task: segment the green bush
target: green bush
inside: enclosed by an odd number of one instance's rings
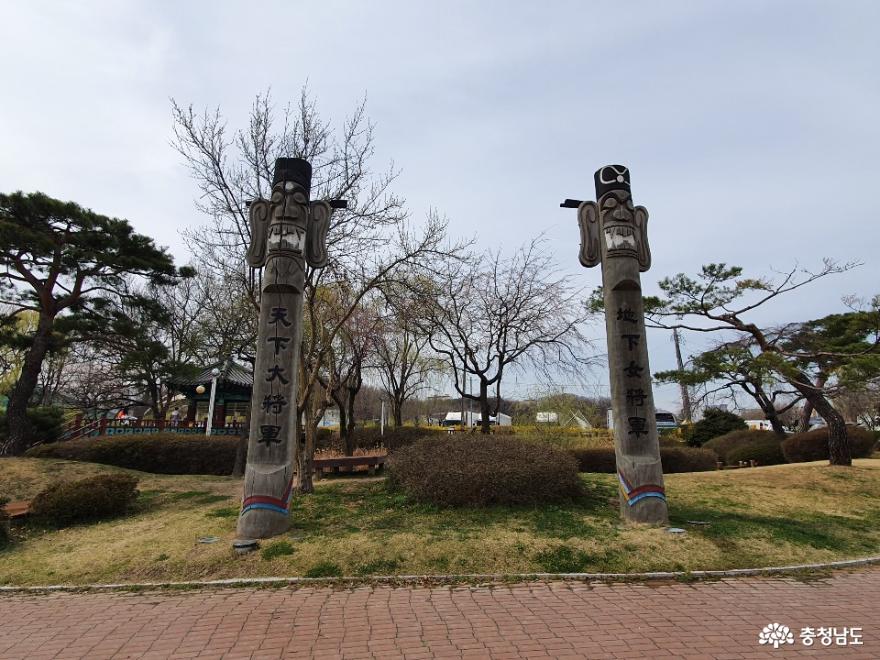
[[[707,449],[687,447],[661,447],[660,450],[662,467],[665,474],[717,470],[718,457],[715,453]]]
[[[570,454],[554,447],[518,440],[515,436],[501,437],[468,434],[423,439],[394,453],[389,462],[389,486],[400,489],[415,500],[442,506],[482,506],[498,504],[532,504],[570,501],[582,494],[582,484],[578,476],[576,461]]]
[[[30,430],[25,439],[25,445],[29,447],[39,443],[52,443],[59,440],[63,431],[63,409],[56,407],[34,407],[27,410],[27,416],[30,423]],[[8,435],[8,427],[5,413],[0,416],[0,435],[4,438]]]
[[[699,447],[709,440],[732,431],[748,429],[747,423],[738,416],[729,412],[715,408],[709,408],[704,413],[703,418],[692,426],[687,433],[687,445]]]
[[[702,447],[713,450],[725,464],[733,465],[742,460],[756,460],[762,465],[778,464],[786,462],[781,450],[780,445],[783,439],[772,431],[752,430],[739,430],[730,432],[707,441]],[[731,452],[737,452],[737,458],[731,457]]]
[[[125,474],[108,474],[95,476],[80,480],[56,483],[38,493],[31,503],[30,512],[33,517],[47,523],[60,526],[100,519],[124,514],[139,494],[136,488],[138,481],[136,477]]]
[[[660,451],[662,468],[664,473],[674,473],[704,471],[717,469],[717,455],[710,450],[690,447],[673,447],[661,446]],[[616,460],[614,448],[592,448],[569,451],[578,460],[579,472],[610,473],[616,473]]]
[[[168,433],[142,434],[124,434],[82,439],[34,447],[26,452],[27,456],[38,458],[55,458],[99,463],[160,474],[196,474],[229,475],[233,469],[238,438],[231,436],[209,436]]]
[[[829,452],[828,443],[829,431],[827,427],[822,427],[808,432],[792,435],[782,442],[781,448],[786,460],[791,463],[805,462],[823,460],[829,460]],[[871,432],[856,426],[847,426],[847,433],[852,458],[863,458],[868,457],[873,453],[876,441]]]
[[[579,472],[603,473],[616,473],[616,456],[613,447],[603,447],[599,448],[591,448],[570,450],[570,454],[577,460]]]
[[[737,465],[742,461],[749,462],[754,461],[757,465],[762,466],[784,464],[786,460],[781,447],[781,438],[772,433],[770,437],[750,441],[732,449],[728,452],[726,462],[730,465]]]

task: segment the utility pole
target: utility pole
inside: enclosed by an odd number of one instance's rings
[[[680,388],[682,404],[682,411],[685,421],[689,423],[692,421],[692,405],[687,385],[683,382],[679,382]],[[675,349],[677,364],[679,372],[684,372],[684,364],[681,351],[679,329],[673,328],[673,338]]]

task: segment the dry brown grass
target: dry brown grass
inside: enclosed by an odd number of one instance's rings
[[[621,526],[617,519],[613,475],[588,475],[583,478],[593,495],[576,504],[551,507],[496,507],[450,511],[414,504],[386,489],[382,480],[339,480],[319,484],[315,495],[294,500],[293,527],[285,537],[294,546],[294,553],[264,560],[259,552],[240,558],[231,552],[241,482],[227,477],[139,475],[142,494],[140,510],[125,518],[61,530],[16,528],[17,543],[0,553],[0,584],[29,584],[150,581],[242,577],[306,575],[318,565],[333,566],[344,575],[393,574],[505,573],[571,570],[596,571],[696,570],[810,562],[879,554],[880,546],[880,459],[861,459],[850,470],[816,463],[719,472],[668,475],[667,480],[672,524],[688,529],[685,535],[675,536],[657,528]],[[1,459],[0,492],[25,499],[59,476],[74,478],[119,470],[111,467],[31,459]],[[198,536],[220,536],[217,544],[198,544]],[[688,521],[706,521],[710,525],[692,525]]]

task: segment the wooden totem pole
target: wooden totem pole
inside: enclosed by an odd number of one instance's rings
[[[648,212],[643,206],[633,206],[628,168],[620,165],[608,165],[594,173],[597,203],[590,201],[567,200],[560,206],[577,208],[581,235],[580,262],[584,267],[593,267],[601,263],[610,377],[615,452],[620,491],[621,517],[627,521],[658,524],[666,524],[668,516],[661,463],[646,339],[640,273],[649,270],[651,258],[647,237]]]
[[[339,202],[309,201],[312,169],[310,163],[301,159],[281,158],[276,161],[271,200],[255,200],[250,206],[251,243],[247,253],[247,261],[252,268],[263,268],[247,461],[242,504],[237,530],[239,539],[257,539],[277,535],[287,530],[294,472],[293,464],[296,450],[297,380],[302,323],[305,263],[318,269],[326,264],[326,237],[333,208],[345,205]]]

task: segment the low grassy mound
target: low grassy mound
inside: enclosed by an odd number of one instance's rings
[[[783,439],[771,431],[751,430],[739,430],[727,433],[706,442],[703,447],[716,452],[721,460],[729,465],[735,465],[742,461],[756,461],[758,465],[775,465],[787,462],[781,448],[781,443]]]
[[[569,453],[551,446],[518,440],[514,437],[504,437],[460,435],[421,440],[394,453],[389,464],[389,486],[401,490],[416,501],[442,506],[559,503],[573,500],[582,494],[582,484],[578,476],[577,462]]]
[[[717,457],[715,452],[705,449],[686,447],[660,446],[660,453],[663,472],[667,474],[673,473],[694,472],[713,470],[717,468]],[[607,447],[574,450],[570,452],[578,462],[579,472],[608,473],[616,473],[616,461],[614,449]]]
[[[59,482],[41,491],[33,500],[30,507],[31,515],[42,522],[61,527],[77,523],[123,515],[138,497],[137,485],[139,479],[129,474],[105,474],[74,481]]]
[[[669,534],[663,528],[621,525],[617,500],[619,485],[614,474],[579,475],[591,495],[565,503],[534,506],[440,507],[416,502],[402,493],[390,491],[382,480],[318,481],[313,495],[293,497],[290,532],[264,542],[261,551],[238,556],[231,551],[240,505],[242,480],[228,477],[135,473],[141,493],[131,513],[101,522],[58,529],[25,521],[15,523],[16,542],[0,552],[0,585],[25,585],[152,582],[282,576],[458,575],[484,573],[684,571],[790,565],[874,556],[880,546],[880,459],[856,459],[852,468],[832,468],[827,462],[666,475],[670,525],[686,529],[686,534]],[[90,463],[16,457],[0,459],[0,488],[13,499],[29,499],[61,477],[78,479],[97,474],[130,474],[121,468]],[[200,543],[201,536],[222,539],[215,543]]]
[[[195,474],[226,475],[231,474],[234,464],[238,438],[227,436],[203,436],[169,433],[142,434],[130,434],[105,436],[37,446],[27,451],[25,456],[37,458],[53,458],[92,462],[160,474]]]
[[[829,432],[828,428],[824,427],[804,433],[793,434],[782,442],[781,448],[786,460],[791,463],[807,462],[822,460],[829,460],[829,453],[828,442]],[[873,433],[864,429],[853,426],[847,426],[847,432],[852,458],[865,458],[871,456],[877,443]]]

